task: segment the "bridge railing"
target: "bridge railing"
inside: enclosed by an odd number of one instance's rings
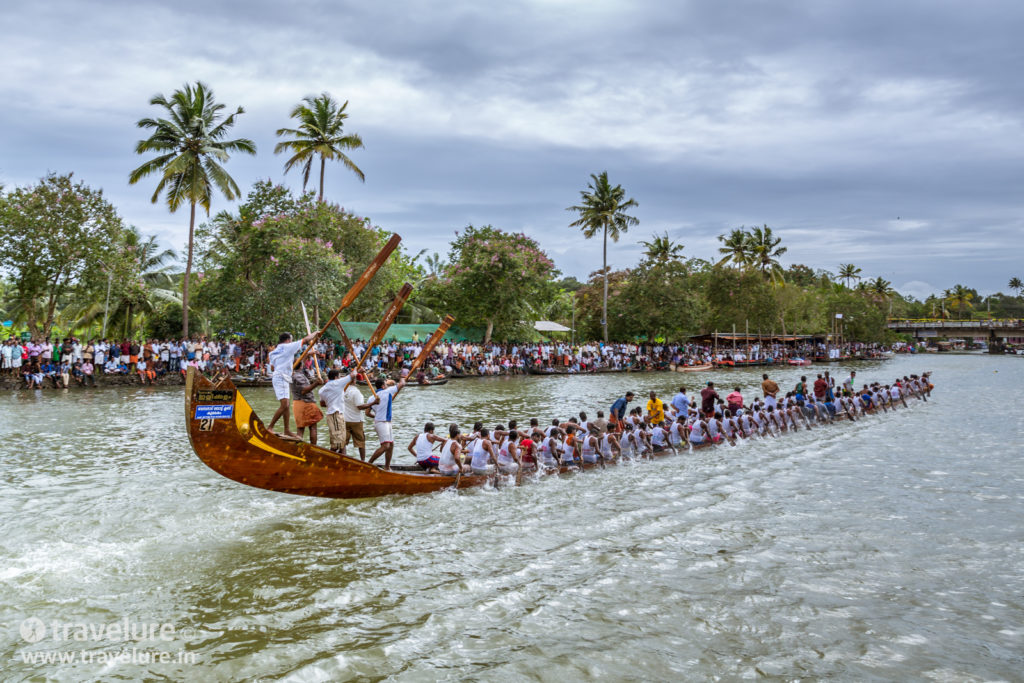
[[[940,328],[951,329],[1017,329],[1024,328],[1024,320],[1018,319],[959,320],[921,319],[889,319],[887,326],[893,329],[936,329]]]

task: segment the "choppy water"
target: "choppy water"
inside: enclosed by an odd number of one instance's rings
[[[1021,680],[1024,669],[1024,410],[1024,361],[1016,358],[934,356],[855,366],[865,381],[934,369],[937,389],[929,403],[914,402],[910,410],[786,437],[504,489],[349,502],[301,498],[242,487],[208,470],[192,453],[184,435],[181,389],[127,389],[65,395],[21,393],[0,397],[0,664],[4,680],[158,679],[423,680],[475,678],[494,680],[821,678],[856,680]],[[710,375],[655,375],[467,380],[432,389],[409,388],[396,403],[399,451],[423,422],[548,418],[604,408],[625,389],[670,391],[682,381],[695,388]],[[134,648],[196,658],[177,663],[24,662],[31,655]],[[166,641],[73,640],[76,623],[98,626],[126,621],[173,625],[174,637]],[[753,370],[714,373],[718,384],[752,389],[759,376]],[[29,644],[21,629],[29,617],[44,622],[43,640]],[[260,414],[272,413],[271,389],[249,391]],[[784,388],[794,383],[802,369],[773,371]]]

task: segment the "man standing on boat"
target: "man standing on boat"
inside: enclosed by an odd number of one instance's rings
[[[720,398],[715,389],[713,381],[708,381],[706,386],[701,392],[701,398],[702,404],[701,406],[702,414],[705,418],[709,418],[713,416],[715,411],[715,402]]]
[[[647,403],[647,418],[650,425],[658,425],[662,423],[665,417],[664,402],[656,396],[656,392],[652,390],[649,394],[649,400]]]
[[[345,428],[346,433],[341,453],[345,454],[348,442],[352,441],[354,447],[359,453],[360,460],[365,461],[366,455],[364,425],[364,413],[358,408],[364,402],[364,398],[357,386],[355,380],[347,385],[343,395]],[[363,377],[353,364],[350,370],[350,375],[358,381],[362,381]]]
[[[621,432],[623,427],[622,422],[625,417],[627,405],[634,398],[634,393],[629,391],[623,396],[616,400],[612,405],[610,411],[610,420],[612,425],[616,432]]]
[[[284,417],[284,437],[299,438],[290,429],[290,411],[289,402],[292,377],[292,368],[295,356],[299,353],[303,344],[314,339],[315,333],[310,334],[297,341],[292,341],[292,335],[286,331],[279,336],[279,343],[268,355],[267,361],[273,368],[272,383],[276,398],[279,402],[279,406],[271,420],[267,430],[273,431],[274,426],[279,418]]]
[[[765,405],[772,408],[776,407],[776,396],[779,391],[779,387],[776,382],[770,379],[767,373],[763,373],[763,378],[762,387]]]
[[[355,377],[355,372],[342,377],[340,371],[332,368],[328,373],[328,380],[321,388],[319,392],[321,405],[326,408],[326,420],[329,433],[331,450],[345,455],[346,431],[346,423],[344,413],[344,396],[347,385],[352,382]]]
[[[364,410],[373,407],[374,419],[374,426],[379,438],[379,445],[368,461],[371,465],[381,454],[385,454],[385,469],[390,471],[390,464],[393,452],[394,440],[392,431],[393,401],[406,383],[404,378],[396,384],[390,380],[391,384],[385,388],[384,379],[375,379],[376,394],[373,400],[366,404],[361,405],[360,409]]]
[[[677,394],[673,398],[671,402],[676,411],[676,414],[686,416],[688,413],[690,400],[686,393],[685,387],[681,386]]]

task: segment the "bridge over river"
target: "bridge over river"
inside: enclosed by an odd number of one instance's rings
[[[983,336],[987,337],[990,349],[994,351],[1001,350],[1005,343],[1024,344],[1024,319],[951,320],[931,319],[893,319],[888,322],[888,328],[901,333],[913,335],[917,339],[938,338],[975,338]]]

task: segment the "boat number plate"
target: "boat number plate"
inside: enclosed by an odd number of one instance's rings
[[[234,402],[234,392],[229,390],[198,390],[196,396],[196,400],[199,402]]]
[[[212,431],[214,420],[209,418],[199,420],[199,431]]]
[[[194,419],[198,420],[211,419],[230,419],[233,415],[234,404],[217,404],[215,405],[197,405],[195,411]]]

